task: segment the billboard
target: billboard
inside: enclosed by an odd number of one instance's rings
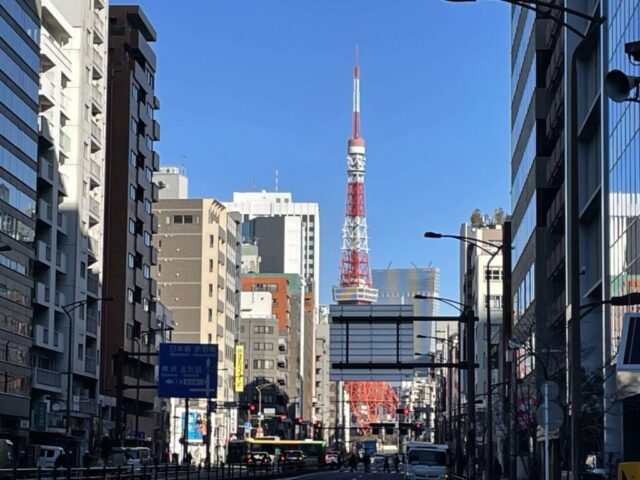
[[[206,434],[206,410],[194,408],[190,408],[188,413],[187,426],[187,441],[191,443],[202,443],[204,434]],[[180,436],[184,436],[185,414],[185,409],[180,407],[176,409],[177,416],[180,418],[180,431],[179,429]]]
[[[235,347],[235,365],[234,384],[234,388],[235,392],[243,392],[244,388],[244,345],[238,343]]]
[[[217,380],[218,346],[214,344],[168,343],[161,343],[159,353],[158,397],[165,398],[212,398],[216,396]]]

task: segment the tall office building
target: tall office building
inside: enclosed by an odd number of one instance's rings
[[[234,192],[233,201],[225,204],[230,211],[237,211],[242,215],[243,229],[243,241],[257,245],[262,256],[261,271],[265,273],[276,273],[297,274],[303,277],[307,291],[313,291],[317,306],[319,299],[320,221],[318,204],[293,202],[291,193],[261,191],[263,192]]]
[[[603,115],[608,121],[608,159],[603,170],[609,187],[609,193],[604,200],[608,206],[609,222],[605,227],[608,231],[609,270],[604,277],[604,295],[615,296],[640,291],[640,232],[637,219],[640,214],[640,171],[638,167],[638,153],[640,149],[640,105],[628,102],[620,103],[608,102],[608,114]],[[604,459],[607,472],[613,472],[618,461],[637,461],[640,457],[640,443],[637,433],[640,426],[640,389],[638,385],[638,356],[631,357],[628,345],[637,345],[638,331],[638,320],[630,320],[624,329],[624,314],[639,308],[611,307],[611,315],[604,317],[603,353],[605,378],[603,410],[605,414],[603,420]],[[618,0],[602,1],[606,9],[609,49],[604,68],[610,70],[618,69],[630,75],[640,76],[640,69],[630,61],[624,50],[625,43],[640,40],[640,0],[625,2]]]
[[[166,199],[155,203],[154,213],[158,220],[159,230],[153,241],[158,250],[158,264],[153,270],[153,276],[158,282],[158,299],[172,311],[175,324],[172,340],[179,343],[205,343],[218,345],[218,388],[215,398],[220,402],[234,400],[233,376],[227,372],[234,372],[234,349],[237,331],[236,324],[239,313],[238,297],[240,268],[240,227],[239,216],[230,212],[218,201],[211,199]],[[213,437],[211,443],[212,461],[226,459],[225,443],[227,438],[236,433],[237,419],[236,410],[220,409],[212,417]],[[205,449],[201,439],[189,449],[196,460],[205,459]],[[201,401],[192,404],[189,408],[204,415],[206,411],[206,403]]]
[[[602,275],[605,256],[602,239],[606,237],[603,215],[606,211],[601,171],[606,129],[602,129],[603,109],[601,71],[606,41],[604,32],[579,53],[577,91],[573,91],[565,70],[571,68],[572,54],[580,38],[561,26],[564,14],[558,9],[538,9],[538,13],[515,5],[512,9],[512,47],[511,51],[512,91],[512,159],[512,270],[513,334],[515,342],[533,348],[537,360],[533,361],[522,351],[518,375],[525,386],[519,400],[525,403],[529,393],[536,395],[536,384],[545,379],[554,380],[559,384],[564,404],[570,404],[565,361],[568,325],[567,305],[592,303],[603,300]],[[581,322],[582,368],[589,372],[596,372],[602,365],[602,344],[601,325],[605,316],[603,308],[584,312]],[[571,98],[577,98],[577,138],[578,172],[573,171],[569,159],[571,150]],[[571,456],[572,447],[555,434],[550,441],[554,459]],[[572,2],[570,6],[590,15],[603,15],[603,1]],[[586,431],[578,435],[585,450],[598,449],[600,432],[594,435]],[[566,15],[566,21],[577,30],[586,32],[588,22],[574,15]],[[521,456],[529,456],[528,434],[522,430],[517,433]],[[572,271],[580,270],[579,298],[571,299]],[[578,204],[572,205],[571,179],[578,179]],[[573,231],[572,211],[578,211],[578,231]],[[552,459],[554,475],[560,475],[560,463]],[[571,252],[578,253],[575,262],[571,258]],[[575,238],[580,247],[571,246]]]
[[[328,441],[331,445],[335,440],[335,429],[337,418],[337,399],[336,390],[337,382],[330,381],[330,367],[331,369],[329,350],[330,331],[329,322],[329,307],[324,305],[319,307],[319,321],[316,333],[315,364],[316,371],[315,384],[315,394],[317,402],[314,406],[314,415],[313,420],[322,422],[321,438]]]
[[[440,273],[438,268],[432,267],[424,268],[404,268],[372,269],[372,286],[378,290],[378,304],[413,304],[414,316],[439,316],[440,303],[432,299],[426,300],[415,299],[414,296],[418,294],[430,297],[438,297]],[[436,325],[432,322],[415,322],[414,327],[414,351],[426,354],[436,351],[434,338],[418,338],[417,334],[427,337],[436,337]]]
[[[154,94],[156,57],[148,43],[156,40],[156,32],[140,6],[110,6],[109,11],[108,103],[107,148],[105,199],[104,257],[103,295],[113,297],[113,301],[103,304],[101,367],[101,391],[105,396],[116,397],[116,382],[113,357],[120,348],[127,352],[154,351],[152,330],[157,328],[155,315],[156,281],[151,275],[151,269],[156,264],[158,252],[152,244],[152,235],[157,233],[158,223],[152,212],[152,204],[158,200],[158,187],[152,182],[153,172],[158,170],[159,158],[154,149],[154,142],[160,139],[160,128],[153,115],[160,102]],[[154,438],[157,426],[153,416],[155,390],[141,389],[137,401],[135,389],[126,389],[117,402],[115,433],[118,441],[126,440],[149,442]],[[135,377],[139,376],[141,384],[147,386],[153,385],[155,380],[155,357],[130,356],[125,360],[124,373],[125,384],[136,384]]]
[[[38,119],[38,76],[40,69],[39,44],[40,26],[38,1],[0,1],[0,28],[2,32],[0,44],[0,143],[0,210],[2,217],[0,224],[0,345],[5,355],[0,370],[0,435],[14,441],[18,448],[25,448],[29,429],[31,370],[29,354],[32,343],[32,293],[34,285],[31,267],[35,255],[36,185],[38,134],[44,126]]]
[[[42,6],[41,66],[40,79],[40,119],[44,126],[40,138],[38,184],[38,219],[36,233],[34,320],[34,347],[32,352],[34,371],[32,402],[33,414],[31,443],[68,445],[70,435],[76,464],[81,452],[92,447],[100,435],[97,419],[99,406],[98,359],[100,348],[100,287],[102,271],[102,240],[105,124],[106,10],[104,1],[84,2],[80,8],[73,0],[43,0]],[[65,427],[68,401],[70,425]],[[68,317],[62,308],[68,308]]]

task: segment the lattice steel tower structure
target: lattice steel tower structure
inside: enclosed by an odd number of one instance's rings
[[[368,254],[369,250],[365,206],[365,198],[364,179],[366,163],[365,148],[365,141],[360,135],[360,73],[356,49],[353,85],[353,113],[352,136],[348,141],[347,164],[347,178],[346,213],[342,233],[343,242],[340,269],[340,284],[333,289],[334,300],[340,305],[364,305],[375,303],[378,297],[378,290],[371,287],[371,279]],[[380,420],[379,415],[395,413],[398,401],[395,391],[388,383],[377,381],[351,381],[345,383],[344,389],[348,395],[351,409],[356,418],[360,428],[367,432],[369,423]]]

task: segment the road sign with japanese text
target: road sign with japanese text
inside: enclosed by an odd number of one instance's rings
[[[218,346],[214,344],[168,343],[160,343],[159,364],[158,396],[164,398],[215,398],[217,389],[217,378]]]

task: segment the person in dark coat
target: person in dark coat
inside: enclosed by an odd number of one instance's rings
[[[91,463],[91,456],[89,452],[90,451],[86,451],[82,459],[84,469],[85,468],[89,468]]]
[[[394,457],[394,464],[396,473],[399,473],[400,458],[398,454],[396,453]]]
[[[356,455],[352,453],[350,456],[349,461],[350,468],[352,472],[357,471],[358,467],[358,459]]]
[[[493,471],[495,480],[499,480],[502,478],[503,470],[502,472],[502,467],[498,459],[494,457],[494,466]]]
[[[383,473],[390,473],[390,467],[389,456],[385,456],[384,458],[383,467]]]

